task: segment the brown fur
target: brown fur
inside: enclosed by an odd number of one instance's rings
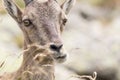
[[[75,0],[66,0],[62,7],[58,3],[56,0],[24,0],[26,6],[25,7],[24,11],[22,12],[13,1],[14,0],[3,0],[7,11],[16,21],[23,32],[24,36],[24,49],[26,49],[28,45],[36,43],[35,44],[41,45],[52,44],[59,49],[53,49],[56,54],[55,58],[54,59],[59,62],[64,62],[66,59],[66,51],[65,51],[63,43],[61,37],[61,32],[62,32],[64,27],[67,20],[66,16],[70,10]],[[27,26],[25,25],[28,24]],[[27,24],[26,22],[27,20]]]
[[[42,47],[35,45],[33,45],[29,47],[24,53],[25,56],[26,54],[26,58],[23,59],[23,62],[19,70],[15,72],[10,74],[6,74],[0,78],[0,80],[54,80],[54,60],[52,54],[53,56],[53,53],[49,51],[46,47]]]
[[[24,12],[21,11],[13,1],[14,0],[3,0],[7,11],[18,24],[23,32],[24,38],[24,49],[26,49],[28,48],[28,50],[24,52],[23,58],[23,62],[21,68],[16,72],[9,75],[10,74],[4,74],[6,75],[2,76],[0,80],[54,80],[54,59],[59,62],[64,62],[66,59],[66,52],[65,52],[61,37],[61,32],[62,32],[64,27],[67,20],[66,15],[70,10],[72,5],[75,0],[66,0],[62,7],[58,4],[56,0],[44,0],[46,1],[40,0],[24,0],[26,6]],[[31,45],[33,44],[41,45],[42,46],[47,44],[51,44],[49,47],[42,49],[43,48],[36,46]],[[52,56],[48,53],[51,53],[46,49],[51,48],[52,52],[53,50],[53,54]],[[32,47],[28,47],[29,44]],[[64,7],[65,4],[65,9],[63,9]],[[41,56],[42,55],[44,56]]]
[[[26,6],[24,12],[21,11],[13,1],[14,0],[3,0],[7,11],[12,17],[14,19],[15,19],[18,24],[23,32],[24,38],[24,49],[26,49],[28,48],[28,50],[24,52],[23,58],[23,62],[21,67],[17,72],[10,74],[2,76],[0,80],[54,80],[54,62],[53,57],[56,61],[60,62],[64,62],[66,59],[66,52],[65,52],[61,37],[61,33],[65,25],[67,18],[66,20],[66,15],[70,10],[72,5],[75,0],[66,0],[62,7],[58,4],[56,0],[44,0],[46,1],[40,0],[24,0]],[[41,46],[48,44],[52,44],[47,48],[43,49],[41,49],[41,47],[36,46],[32,46],[32,44],[42,45]],[[45,50],[49,48],[52,48],[50,49],[52,50],[54,55],[51,56],[49,51]],[[29,46],[27,45],[31,45],[31,47],[27,47]],[[42,53],[45,56],[41,56]],[[63,9],[64,7],[65,4],[65,9]]]

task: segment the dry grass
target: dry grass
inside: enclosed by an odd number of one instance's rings
[[[83,76],[79,75],[75,75],[70,77],[71,79],[71,77],[78,78],[81,80],[81,79],[84,80],[96,80],[97,76],[97,72],[95,72],[94,71],[93,76],[87,75],[81,75]]]

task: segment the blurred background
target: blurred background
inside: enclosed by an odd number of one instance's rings
[[[98,74],[97,80],[120,80],[120,67],[119,69],[120,63],[120,0],[77,0],[76,4],[75,5],[72,9],[72,10],[68,16],[68,22],[64,31],[62,35],[64,43],[66,48],[69,53],[69,57],[67,61],[63,64],[59,64],[56,68],[56,80],[67,80],[70,75],[76,74],[81,75],[85,74],[86,75],[91,75],[95,70]],[[21,57],[20,56],[22,52],[23,40],[23,36],[21,31],[15,21],[5,12],[4,7],[2,3],[2,0],[0,0],[0,56],[0,74],[2,74],[6,72],[12,72],[18,69],[22,61]],[[22,0],[15,0],[18,5],[23,9],[24,8],[24,4]],[[63,1],[59,1],[60,3]]]

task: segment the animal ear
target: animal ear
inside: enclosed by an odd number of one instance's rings
[[[31,2],[34,0],[24,0],[26,6]]]
[[[66,0],[61,6],[61,7],[66,14],[68,14],[73,6],[75,4],[76,0]]]
[[[21,11],[12,0],[3,0],[4,4],[5,7],[7,11],[17,22],[21,22],[22,20],[22,12]]]

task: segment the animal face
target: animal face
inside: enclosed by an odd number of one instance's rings
[[[25,46],[26,48],[28,44],[32,44],[35,43],[41,45],[52,44],[49,46],[56,54],[57,55],[53,57],[59,62],[64,62],[66,60],[66,56],[67,56],[65,51],[63,43],[61,38],[61,34],[65,25],[67,21],[67,17],[66,16],[70,10],[73,4],[74,4],[74,0],[68,0],[66,1],[61,5],[60,6],[56,0],[24,0],[26,6],[23,13],[12,0],[4,0],[5,5],[8,12],[16,21],[20,27],[23,32],[25,40]]]

